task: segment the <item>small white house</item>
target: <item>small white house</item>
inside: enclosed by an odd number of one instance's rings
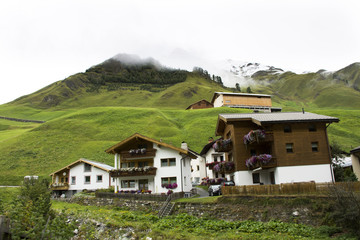
[[[200,153],[200,154],[204,159],[205,165],[206,177],[210,179],[216,179],[221,178],[229,180],[233,180],[233,175],[222,169],[215,167],[217,165],[228,164],[232,163],[230,159],[226,159],[226,153],[222,151],[215,150],[214,146],[215,144],[219,139],[217,140],[209,140],[208,144],[205,145]]]
[[[196,152],[193,152],[195,156],[196,155],[197,158],[191,160],[191,174],[192,184],[193,184],[197,185],[201,183],[201,180],[207,176],[206,173],[206,171],[205,158],[204,158],[197,153]]]
[[[165,143],[136,133],[128,138],[122,141],[106,150],[107,153],[114,154],[115,169],[110,172],[111,177],[115,178],[115,192],[122,192],[139,191],[157,193],[166,193],[170,190],[174,192],[190,192],[192,188],[191,179],[191,159],[197,158],[192,152],[188,150],[186,142],[182,144],[181,149]]]
[[[54,193],[58,196],[65,194],[66,197],[70,197],[78,192],[85,190],[90,190],[105,189],[110,187],[114,185],[114,181],[111,178],[109,172],[114,169],[113,167],[105,164],[81,158],[65,167],[58,170],[49,175],[52,176],[52,181],[51,188]]]

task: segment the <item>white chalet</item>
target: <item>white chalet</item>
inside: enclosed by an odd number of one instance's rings
[[[50,174],[52,177],[51,190],[58,196],[65,194],[66,197],[70,197],[76,193],[85,190],[92,190],[103,189],[108,188],[114,184],[110,177],[109,172],[114,169],[113,167],[105,164],[82,158]]]
[[[174,192],[190,192],[192,188],[191,181],[191,159],[197,158],[192,152],[188,150],[186,142],[182,144],[181,149],[160,141],[155,140],[137,133],[124,140],[106,150],[107,153],[114,154],[115,169],[110,172],[111,177],[115,178],[115,193],[125,191],[145,191],[155,193],[167,193],[170,189]]]

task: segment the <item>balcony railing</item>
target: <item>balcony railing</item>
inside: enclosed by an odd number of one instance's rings
[[[243,140],[245,145],[250,144],[257,143],[259,144],[263,142],[270,142],[274,141],[273,133],[271,132],[266,132],[263,130],[257,129],[259,130],[252,130],[243,137]]]
[[[213,145],[214,150],[217,152],[228,152],[232,150],[232,140],[230,139],[226,139],[224,140],[217,140]]]
[[[52,183],[50,186],[51,190],[68,190],[69,188],[69,184],[67,183]]]
[[[123,160],[137,159],[146,158],[155,157],[156,153],[156,149],[147,149],[144,148],[140,149],[132,149],[128,151],[123,151],[120,153]]]
[[[155,167],[134,167],[130,168],[123,168],[112,170],[110,172],[110,176],[113,177],[118,177],[135,176],[141,176],[152,175],[156,175],[156,172],[157,168]]]
[[[258,168],[267,169],[277,167],[277,162],[275,157],[272,157],[271,160],[270,160],[266,163],[260,161],[256,162],[254,165],[247,167],[250,169],[248,170],[253,170]]]

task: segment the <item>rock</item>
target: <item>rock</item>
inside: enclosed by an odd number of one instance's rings
[[[297,211],[295,211],[291,214],[294,216],[298,216],[299,214],[299,212]]]

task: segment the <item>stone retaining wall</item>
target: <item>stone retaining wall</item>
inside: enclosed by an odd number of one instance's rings
[[[222,202],[215,203],[184,203],[178,202],[176,203],[172,214],[186,213],[192,216],[226,220],[229,221],[240,221],[247,220],[264,221],[277,220],[285,222],[299,223],[316,226],[321,225],[324,217],[324,210],[319,211],[319,207],[323,208],[324,199],[314,198],[303,199],[295,198],[267,198],[263,197],[227,198],[223,198]],[[144,201],[138,200],[94,198],[73,198],[71,199],[63,199],[63,201],[85,205],[106,206],[112,206],[135,211],[157,212],[161,207],[164,201]],[[314,209],[315,204],[318,209]]]

